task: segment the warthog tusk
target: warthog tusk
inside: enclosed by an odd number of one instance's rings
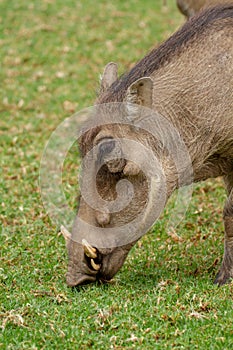
[[[62,225],[61,224],[60,231],[65,239],[66,243],[66,246],[68,246],[69,241],[71,238],[71,233]]]
[[[90,258],[94,259],[98,257],[97,256],[96,249],[89,244],[85,239],[82,239],[82,243],[84,250],[85,255]]]
[[[95,263],[93,259],[91,259],[91,266],[92,266],[94,270],[98,271],[100,269],[100,265]]]

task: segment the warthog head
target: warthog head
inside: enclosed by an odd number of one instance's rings
[[[129,251],[137,239],[130,238],[130,232],[126,229],[124,234],[129,236],[122,240],[122,233],[118,234],[118,230],[122,229],[136,219],[147,203],[148,189],[147,179],[136,165],[119,158],[104,164],[100,167],[95,179],[97,192],[101,199],[105,201],[105,206],[98,211],[98,205],[94,203],[88,204],[90,196],[95,200],[95,191],[92,190],[92,184],[88,183],[91,186],[82,190],[83,196],[81,196],[77,218],[74,223],[71,237],[68,237],[67,244],[69,260],[67,279],[67,284],[73,286],[98,280],[107,281],[111,279],[121,267]],[[111,150],[112,151],[118,147],[114,143],[113,135],[109,132],[108,137],[101,139],[97,145],[97,159],[107,156]],[[90,169],[83,167],[82,178],[85,178]],[[129,204],[121,209],[121,198],[123,203],[129,199]],[[131,201],[131,189],[128,180],[135,191]]]
[[[132,247],[139,237],[132,234],[131,227],[131,223],[135,221],[148,204],[148,197],[149,185],[146,177],[136,164],[123,158],[120,146],[117,140],[122,139],[123,135],[118,135],[123,128],[110,126],[102,129],[94,138],[95,150],[95,157],[92,162],[99,168],[91,180],[87,179],[91,172],[90,166],[83,165],[82,174],[82,178],[81,195],[78,213],[77,217],[74,223],[71,237],[68,237],[67,244],[69,260],[67,279],[67,284],[73,286],[98,280],[107,281],[111,279],[121,267],[124,262],[129,251]],[[118,158],[107,160],[108,156],[115,151]],[[103,206],[98,207],[98,195],[101,200],[105,201]],[[92,187],[96,185],[96,192]],[[101,162],[100,166],[97,164]]]

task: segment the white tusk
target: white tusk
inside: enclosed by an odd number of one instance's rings
[[[98,271],[99,270],[101,266],[100,265],[95,263],[93,259],[91,259],[91,266],[92,266],[94,270]]]
[[[65,239],[66,243],[67,246],[68,243],[71,238],[71,233],[62,225],[61,224],[60,231]]]
[[[89,257],[90,258],[94,259],[97,258],[96,249],[89,244],[85,239],[82,239],[82,243],[84,250],[85,255]]]

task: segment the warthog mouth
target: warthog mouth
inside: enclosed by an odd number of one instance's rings
[[[71,287],[75,287],[79,285],[83,285],[95,282],[96,281],[96,277],[94,276],[81,274],[76,276],[76,278],[72,277],[74,276],[68,272],[66,276],[66,281],[68,286]]]
[[[82,246],[84,255],[81,263],[80,271],[76,271],[76,269],[73,263],[69,265],[68,271],[66,277],[67,284],[71,287],[75,287],[79,285],[83,285],[95,282],[96,281],[100,281],[101,283],[105,283],[109,282],[112,277],[110,274],[106,275],[102,270],[103,264],[102,266],[103,256],[97,248],[93,247],[84,239],[82,241]]]
[[[66,278],[67,284],[72,287],[92,283],[96,281],[103,283],[108,283],[114,276],[119,270],[122,266],[126,258],[129,251],[134,243],[129,244],[125,246],[113,248],[105,249],[98,249],[91,246],[86,240],[82,240],[82,245],[78,245],[79,251],[79,255],[76,255],[74,260],[71,258],[69,261],[68,270]],[[82,256],[80,260],[80,248]],[[74,250],[74,252],[78,250]]]
[[[106,248],[98,249],[90,244],[84,239],[82,240],[82,244],[72,240],[70,232],[63,226],[61,226],[61,232],[65,239],[69,257],[68,270],[66,276],[67,285],[71,287],[92,283],[96,281],[103,283],[109,282],[122,266],[130,250],[136,241],[123,246],[119,246],[114,248]]]
[[[68,270],[66,277],[66,281],[68,286],[73,287],[79,286],[80,285],[84,285],[96,282],[104,283],[108,283],[111,279],[112,277],[104,275],[101,272],[101,270],[97,271],[93,269],[92,272],[90,269],[87,274],[82,272],[74,275],[71,271],[71,274]],[[88,265],[87,268],[88,269],[89,269]]]

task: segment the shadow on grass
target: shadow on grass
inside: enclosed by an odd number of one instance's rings
[[[72,288],[73,292],[82,293],[86,293],[98,290],[99,293],[111,293],[117,290],[119,291],[123,289],[128,291],[132,290],[137,293],[144,291],[150,294],[155,290],[160,288],[164,286],[179,286],[184,289],[188,286],[198,290],[203,289],[211,289],[215,286],[214,283],[215,275],[216,275],[213,271],[209,274],[205,269],[197,275],[190,271],[180,271],[174,275],[174,271],[164,270],[159,273],[155,268],[153,272],[149,269],[147,272],[146,269],[143,271],[133,271],[130,273],[124,271],[120,272],[108,283],[103,283],[98,281],[93,284],[90,284],[79,286]]]

